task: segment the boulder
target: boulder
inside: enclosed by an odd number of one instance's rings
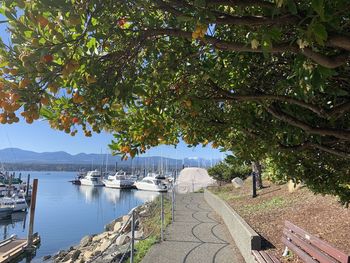
[[[125,244],[129,242],[130,241],[130,237],[126,234],[123,234],[119,236],[116,240],[115,244],[118,246],[124,245]]]
[[[104,232],[98,235],[96,235],[92,238],[92,242],[97,242],[109,236],[109,233],[108,232]]]
[[[75,250],[71,256],[71,259],[73,262],[76,261],[81,253],[81,251],[80,250],[76,250],[76,252]]]
[[[69,253],[65,252],[67,251],[61,250],[53,257],[59,259],[66,257],[65,256]]]
[[[89,245],[92,241],[93,237],[88,235],[88,236],[83,237],[80,242],[80,246],[83,247],[85,247]]]
[[[123,223],[127,222],[130,216],[128,215],[124,215],[122,218],[122,221]]]
[[[52,256],[50,255],[45,256],[43,257],[43,261],[49,260]]]
[[[244,182],[241,178],[237,177],[236,177],[230,181],[232,182],[232,183],[235,188],[241,188],[243,186]]]
[[[70,260],[71,258],[71,254],[67,254],[62,260],[62,262],[65,262]]]
[[[102,242],[103,243],[96,248],[98,251],[102,251],[103,252],[108,248],[110,244],[109,240],[104,240],[106,241]]]
[[[113,231],[116,232],[120,230],[118,229],[120,229],[122,225],[121,222],[117,222],[114,224]]]
[[[135,239],[138,239],[143,237],[143,231],[139,230],[137,231],[135,231],[134,234]],[[132,233],[130,232],[126,235],[131,239]]]
[[[288,183],[288,190],[291,194],[292,193],[303,187],[305,185],[302,182],[296,183],[292,180],[289,180]]]

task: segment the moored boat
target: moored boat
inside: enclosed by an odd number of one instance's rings
[[[94,186],[102,186],[104,185],[102,181],[101,171],[100,173],[98,170],[93,170],[95,171],[91,171],[87,172],[86,176],[80,179],[79,178],[80,182],[81,185]]]
[[[13,212],[21,211],[25,211],[28,207],[27,203],[24,197],[15,196],[13,197],[4,197],[0,198],[0,207],[13,207]]]
[[[106,187],[113,188],[132,188],[134,183],[134,180],[133,180],[127,176],[125,172],[118,172],[113,175],[109,175],[107,178],[108,179],[103,179],[102,181]]]
[[[139,181],[137,181],[133,184],[135,185],[137,189],[142,190],[151,191],[162,192],[166,192],[167,190],[167,186],[160,180],[155,178],[155,177],[148,176]]]

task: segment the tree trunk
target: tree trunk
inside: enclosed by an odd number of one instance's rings
[[[261,165],[259,161],[253,161],[252,164],[252,170],[254,175],[255,173],[256,179],[256,186],[258,189],[262,189],[263,188],[262,177],[261,173],[262,173]]]

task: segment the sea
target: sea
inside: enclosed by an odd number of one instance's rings
[[[114,189],[103,187],[81,186],[72,184],[68,181],[75,179],[76,173],[72,172],[34,172],[21,172],[22,179],[25,179],[29,173],[31,180],[37,178],[38,180],[38,190],[35,214],[34,227],[34,232],[38,232],[41,238],[41,243],[33,257],[28,257],[16,260],[16,262],[43,262],[43,256],[56,254],[59,250],[66,249],[79,243],[84,236],[99,233],[104,231],[104,226],[114,219],[126,214],[133,208],[146,202],[154,200],[158,194],[154,192],[140,191],[133,189]],[[27,237],[29,221],[29,213],[20,212],[12,214],[12,219],[0,220],[0,240],[7,238],[14,234],[20,237]]]

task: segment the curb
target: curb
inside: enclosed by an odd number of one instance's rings
[[[236,245],[247,263],[257,263],[252,255],[252,250],[261,250],[261,237],[243,220],[239,214],[235,211],[224,201],[206,189],[205,188],[204,194],[204,198],[209,205],[214,209],[216,213],[220,215],[228,229]]]

